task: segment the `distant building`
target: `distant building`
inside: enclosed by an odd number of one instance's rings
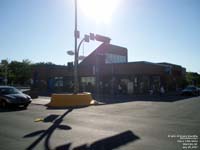
[[[72,92],[73,88],[72,86],[73,78],[73,66],[64,66],[48,64],[41,64],[33,66],[32,71],[32,87],[39,90],[40,92],[45,93],[60,92],[65,91]],[[70,85],[71,83],[71,87]]]
[[[175,90],[182,87],[183,82],[185,79],[186,69],[178,65],[167,63],[153,63],[144,61],[132,62],[128,62],[128,51],[126,48],[106,43],[103,43],[88,56],[78,65],[79,85],[81,91],[97,92],[107,94],[112,94],[120,92],[124,94],[138,94],[147,93],[151,90],[158,93],[162,85],[166,91]],[[68,66],[59,66],[55,65],[45,66],[36,66],[33,70],[33,86],[43,88],[53,92],[59,91],[72,92],[73,88],[73,67],[70,63]]]

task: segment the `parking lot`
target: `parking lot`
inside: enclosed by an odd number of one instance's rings
[[[200,97],[187,98],[183,99],[179,99],[172,101],[153,101],[153,99],[149,99],[148,101],[137,100],[131,101],[126,101],[122,103],[111,103],[107,105],[96,105],[87,107],[77,108],[53,109],[44,106],[50,99],[47,97],[41,97],[34,100],[26,110],[14,109],[15,110],[5,109],[0,109],[1,128],[0,129],[0,150],[35,149],[48,150],[53,149],[60,150],[85,150],[96,149],[103,150],[105,149],[142,150],[146,149],[151,150],[182,150],[185,141],[180,141],[181,137],[190,137],[192,136],[199,141],[193,144],[195,150],[199,149],[200,123],[200,115],[199,111],[200,107]]]

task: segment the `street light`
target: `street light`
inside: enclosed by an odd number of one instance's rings
[[[78,77],[77,72],[78,62],[78,58],[77,43],[77,39],[79,38],[80,34],[80,33],[77,29],[77,0],[74,0],[75,4],[74,2],[75,6],[75,27],[74,34],[75,44],[74,53],[75,53],[74,57],[75,55],[74,60],[74,94],[77,94],[78,92]]]
[[[76,33],[75,35],[75,47],[74,54],[72,51],[68,51],[66,52],[70,55],[75,55],[74,62],[74,94],[77,94],[79,92],[78,77],[78,70],[77,72],[78,68],[78,61],[83,59],[85,58],[84,56],[80,56],[79,58],[79,51],[81,46],[83,42],[89,42],[90,37],[89,35],[85,35],[84,37],[80,42],[77,48],[77,39],[78,37]],[[76,30],[77,30],[76,26],[75,29]],[[75,25],[77,25],[76,22]],[[77,33],[77,31],[74,32]],[[77,18],[76,16],[76,18],[75,21]]]
[[[71,56],[75,55],[74,54],[74,51],[70,50],[66,52],[68,53],[67,54]],[[83,56],[78,56],[78,60],[82,60],[86,57],[82,55]]]

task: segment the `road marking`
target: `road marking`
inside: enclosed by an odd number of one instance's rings
[[[42,118],[37,118],[33,121],[36,122],[41,122],[45,120]]]

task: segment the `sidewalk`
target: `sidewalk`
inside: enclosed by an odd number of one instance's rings
[[[40,105],[45,105],[49,103],[51,99],[51,97],[49,97],[39,96],[38,98],[34,99],[33,98],[31,103],[33,104]]]

